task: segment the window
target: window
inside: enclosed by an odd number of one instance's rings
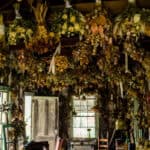
[[[72,123],[73,128],[71,129],[73,129],[72,134],[73,132],[73,138],[94,138],[98,135],[96,135],[97,127],[98,123],[97,122],[96,113],[92,111],[91,110],[92,107],[96,105],[96,96],[83,96],[77,97],[73,96],[73,108],[75,112],[75,115],[73,115],[73,125]]]
[[[6,113],[9,112],[10,108],[9,110],[10,106],[8,102],[9,102],[9,91],[8,87],[1,87],[0,85],[0,150],[1,150],[3,146],[1,145],[3,145],[2,142],[3,139],[2,134],[2,128],[3,124],[6,124],[7,123],[8,115],[10,113]]]

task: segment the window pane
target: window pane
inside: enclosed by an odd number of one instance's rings
[[[87,111],[87,105],[85,104],[83,104],[79,107],[81,107],[81,111]]]
[[[94,138],[95,136],[95,128],[90,128],[90,131],[87,133],[90,134],[90,138]]]
[[[78,114],[81,116],[88,116],[88,113],[86,112],[82,112]]]
[[[87,128],[82,128],[81,127],[80,132],[81,137],[86,138],[88,136],[87,133]]]
[[[80,137],[80,128],[73,128],[73,133],[74,137]]]
[[[80,106],[74,106],[75,111],[81,111],[81,110]]]
[[[3,102],[7,102],[7,94],[9,93],[4,92],[3,95]]]
[[[73,127],[80,127],[80,117],[73,117]]]
[[[77,97],[74,97],[73,103],[73,107],[75,110],[77,114],[77,115],[73,117],[73,137],[80,138],[89,138],[89,136],[94,138],[95,136],[95,119],[96,115],[93,111],[92,113],[91,109],[94,105],[95,107],[96,100],[95,96],[86,96],[86,99],[85,100],[81,100]],[[89,128],[90,130],[90,131],[88,130]]]
[[[73,105],[77,105],[80,106],[80,100],[74,100],[73,103]]]
[[[88,116],[95,116],[95,113],[93,112],[88,112]]]
[[[74,127],[73,132],[74,137],[79,138],[87,138],[88,137],[87,130],[86,128],[75,128]]]
[[[88,100],[88,105],[89,107],[93,107],[95,104],[95,100]]]
[[[87,100],[81,100],[80,103],[81,101],[81,105],[87,106]]]
[[[88,127],[95,127],[95,117],[88,117]]]
[[[87,117],[81,117],[81,126],[79,127],[87,127]]]

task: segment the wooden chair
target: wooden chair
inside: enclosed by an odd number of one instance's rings
[[[64,139],[63,139],[59,137],[57,137],[56,141],[55,150],[62,150]]]
[[[115,150],[128,150],[128,145],[124,143],[120,143],[120,142],[117,138],[115,141]]]
[[[98,150],[108,150],[109,148],[108,138],[99,138],[98,141]]]

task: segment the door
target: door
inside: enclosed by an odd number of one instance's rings
[[[58,111],[59,107],[58,102],[58,97],[46,97],[38,96],[34,96],[32,97],[31,110],[31,132],[32,140],[37,141],[48,141],[49,143],[49,149],[51,150],[55,149],[55,140],[58,133]]]

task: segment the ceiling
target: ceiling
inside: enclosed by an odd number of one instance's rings
[[[108,11],[112,14],[116,15],[124,11],[128,4],[128,0],[102,0],[102,5],[107,9],[111,11]],[[0,0],[0,13],[3,13],[5,21],[13,20],[15,15],[14,12],[13,4],[17,1],[20,1],[18,0]],[[77,9],[82,12],[89,12],[93,10],[95,5],[95,0],[71,0],[71,4],[73,5],[73,8]],[[57,11],[57,8],[59,8],[63,9],[64,7],[64,0],[41,0],[42,1],[47,1],[50,9]],[[150,8],[150,0],[136,0],[136,3],[138,7]],[[22,0],[21,5],[22,3],[24,13],[25,13],[30,10],[29,9],[27,2],[27,0]],[[149,45],[149,38],[146,38],[148,41],[144,39],[144,43],[143,43],[147,48],[147,45]],[[27,12],[26,16],[30,17],[31,15],[30,16]],[[40,0],[32,0],[35,2]]]
[[[128,3],[128,0],[101,0],[103,5],[107,8],[110,9],[111,12],[115,14],[121,13],[122,10],[124,10]],[[81,11],[91,11],[89,10],[93,9],[93,5],[94,5],[96,0],[71,0],[71,4],[78,9],[81,9]],[[22,3],[26,3],[27,0],[0,0],[0,12],[5,12],[10,10],[11,7],[12,9],[12,4],[17,1],[22,1]],[[31,0],[35,2],[38,1],[47,1],[49,6],[50,7],[55,8],[64,6],[64,0]],[[146,0],[136,0],[137,6],[139,7],[150,8],[150,1]]]

